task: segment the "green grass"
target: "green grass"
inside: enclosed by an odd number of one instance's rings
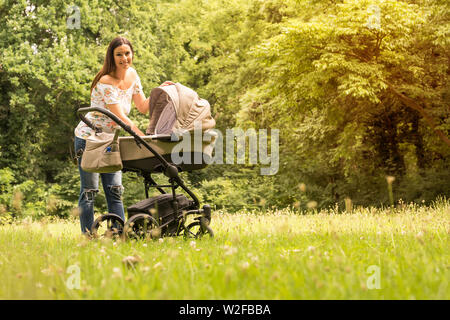
[[[25,222],[0,226],[0,299],[446,299],[450,299],[449,278],[450,269],[449,252],[449,225],[450,201],[444,200],[430,207],[407,206],[397,211],[356,208],[353,213],[341,214],[330,211],[301,215],[288,210],[268,212],[264,214],[242,212],[235,214],[214,212],[211,226],[217,235],[214,239],[188,240],[181,238],[165,238],[158,241],[134,241],[88,240],[80,236],[78,220]],[[373,265],[380,268],[380,289],[370,289],[368,268]],[[72,265],[79,266],[80,288],[69,289],[67,284],[75,275],[67,272]],[[129,268],[123,261],[128,256],[133,256],[140,261]]]

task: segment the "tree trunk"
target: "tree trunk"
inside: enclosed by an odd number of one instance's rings
[[[412,136],[412,143],[414,144],[415,148],[415,153],[417,161],[417,165],[419,169],[424,169],[426,163],[425,159],[425,155],[423,139],[420,133],[419,132],[419,121],[420,115],[416,112],[414,112],[413,115],[411,124],[412,124],[411,132]]]
[[[446,143],[450,148],[450,140],[445,133],[438,129],[436,127],[435,123],[431,117],[421,105],[414,100],[408,97],[396,89],[392,84],[385,80],[384,80],[388,86],[391,92],[392,92],[408,107],[419,112],[424,119],[427,123],[444,143]]]

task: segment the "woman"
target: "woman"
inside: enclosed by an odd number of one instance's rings
[[[133,47],[128,39],[121,37],[117,37],[111,41],[108,47],[103,66],[94,79],[91,86],[91,106],[105,108],[112,112],[140,136],[145,135],[128,117],[131,107],[131,99],[139,112],[146,114],[149,110],[149,99],[145,98],[139,76],[135,69],[131,67],[134,55]],[[95,196],[98,191],[99,176],[100,176],[105,194],[109,213],[113,213],[125,220],[123,204],[121,198],[123,191],[121,171],[113,173],[94,173],[86,172],[80,167],[81,157],[78,162],[81,183],[79,203],[81,231],[84,234],[89,232],[94,220],[94,204]],[[75,129],[75,149],[78,155],[85,148],[86,139],[93,138],[96,132],[81,121]],[[102,132],[113,133],[115,128],[121,128],[104,114],[96,112],[86,113],[86,118],[92,122],[94,126],[102,128]],[[163,84],[171,84],[169,81]]]

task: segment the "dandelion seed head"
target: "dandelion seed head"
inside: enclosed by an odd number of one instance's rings
[[[391,184],[395,181],[395,177],[393,176],[386,176],[386,179],[388,184]]]
[[[133,256],[128,256],[123,259],[122,262],[123,263],[128,267],[133,267],[140,262],[142,262],[142,258],[137,255]]]
[[[46,269],[42,269],[41,272],[42,273],[47,276],[53,275],[52,274],[52,270],[49,268],[44,268]]]
[[[307,208],[312,209],[316,208],[318,204],[316,201],[309,201],[307,204]]]
[[[153,239],[159,238],[161,235],[161,228],[155,228],[150,230],[150,237]]]
[[[226,245],[224,246],[225,254],[226,256],[235,254],[238,250],[237,248]]]
[[[298,187],[301,192],[305,192],[306,191],[306,187],[305,183],[300,183],[298,186]]]
[[[121,272],[119,268],[113,268],[112,278],[120,278],[122,276]]]

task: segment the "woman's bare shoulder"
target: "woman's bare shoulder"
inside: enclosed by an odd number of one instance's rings
[[[115,84],[115,82],[113,77],[109,75],[104,75],[99,79],[99,83],[113,85]]]
[[[107,75],[103,75],[99,80],[99,83],[111,85],[116,86],[117,84],[117,79],[108,74],[105,74]],[[138,75],[135,69],[130,67],[130,71],[127,76],[128,81],[134,82],[134,81],[138,76]]]

